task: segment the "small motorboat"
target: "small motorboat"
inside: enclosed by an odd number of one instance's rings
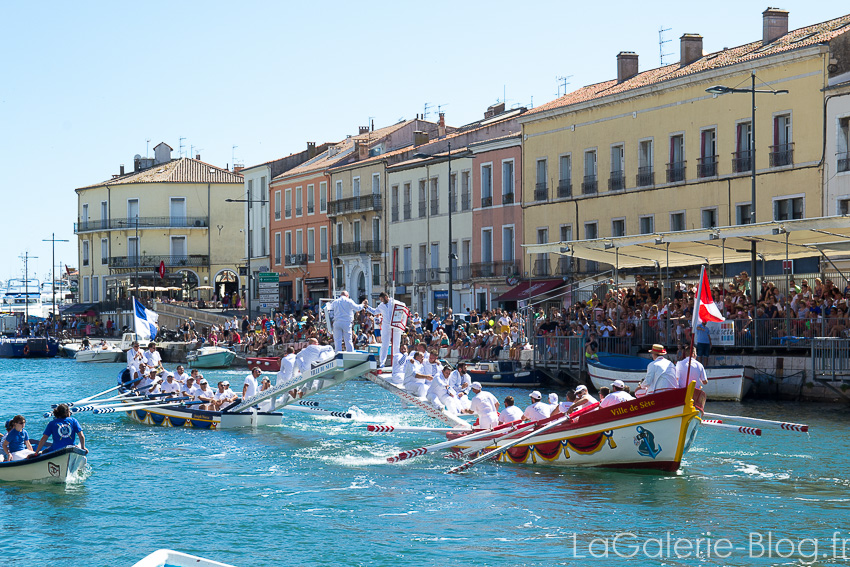
[[[119,361],[123,356],[122,350],[109,343],[101,343],[103,344],[93,346],[87,349],[80,349],[76,351],[74,357],[77,362],[100,363],[110,363]]]
[[[234,352],[228,349],[217,346],[206,346],[198,349],[187,354],[187,362],[194,367],[201,368],[228,368],[232,363],[236,356]]]
[[[133,567],[233,567],[232,565],[167,549],[159,549],[145,557],[133,565]]]
[[[65,482],[86,464],[86,452],[75,446],[69,446],[56,451],[43,453],[37,457],[16,461],[0,463],[0,481],[11,482],[43,481],[58,482]]]
[[[247,362],[248,368],[252,370],[256,367],[257,368],[264,372],[276,372],[280,371],[280,358],[276,357],[248,357]]]
[[[467,371],[473,381],[477,381],[486,387],[540,387],[544,375],[537,368],[524,369],[519,362],[511,360],[501,361],[487,361],[467,364]]]

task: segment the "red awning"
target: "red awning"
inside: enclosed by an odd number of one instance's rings
[[[551,280],[535,280],[522,282],[510,290],[495,299],[495,301],[512,301],[525,300],[547,292],[564,285],[563,279],[553,279]]]

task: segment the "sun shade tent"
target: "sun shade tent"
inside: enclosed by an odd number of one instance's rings
[[[551,253],[610,264],[620,269],[654,266],[680,267],[750,261],[750,249],[752,240],[756,240],[758,252],[766,260],[781,260],[817,256],[823,253],[826,257],[850,253],[850,216],[835,216],[810,219],[780,221],[734,226],[594,239],[552,243],[522,245],[527,254]]]
[[[522,282],[493,300],[496,301],[510,301],[527,300],[530,298],[538,296],[566,284],[562,279],[552,279],[550,280],[526,281]]]

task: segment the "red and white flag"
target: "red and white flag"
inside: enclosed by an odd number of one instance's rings
[[[714,301],[711,292],[707,274],[704,265],[701,270],[699,285],[695,298],[695,302],[691,328],[695,328],[701,322],[721,322],[725,320]]]

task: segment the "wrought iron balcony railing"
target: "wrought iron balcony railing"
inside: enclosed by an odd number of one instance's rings
[[[792,165],[793,163],[793,150],[794,144],[791,143],[775,145],[770,146],[770,153],[769,155],[771,167],[778,167]]]
[[[742,150],[744,151],[733,152],[733,157],[732,162],[734,173],[747,172],[752,171],[753,165],[754,151],[750,150]]]
[[[642,187],[654,185],[654,172],[652,166],[638,167],[638,173],[636,177],[638,187]]]
[[[582,186],[582,194],[592,194],[597,193],[597,184],[598,184],[596,175],[585,175],[583,179]]]
[[[379,240],[360,240],[362,241],[336,244],[333,245],[333,254],[337,257],[345,255],[360,254],[378,254],[382,252],[382,242]]]
[[[534,197],[534,201],[546,201],[548,198],[548,186],[546,182],[539,182],[535,184]]]
[[[718,160],[716,155],[711,155],[698,158],[697,173],[698,177],[702,178],[709,177],[713,177],[717,175],[717,166]]]
[[[333,217],[343,214],[370,211],[378,211],[382,210],[382,196],[379,194],[369,194],[340,200],[330,201],[328,209],[328,216]]]
[[[668,183],[676,183],[685,181],[686,175],[686,161],[679,161],[677,162],[672,162],[667,164],[666,179]]]
[[[625,189],[625,177],[623,171],[612,171],[609,178],[609,191],[616,191]]]
[[[166,267],[197,266],[205,266],[209,265],[209,255],[186,254],[188,255],[149,255],[109,257],[109,268],[134,268],[138,265],[139,268],[158,268],[160,263],[164,263]]]
[[[75,234],[83,232],[109,230],[135,230],[137,222],[139,230],[162,228],[209,228],[209,217],[179,217],[163,216],[161,217],[147,217],[117,218],[97,220],[81,220],[74,224]]]
[[[561,179],[558,184],[557,193],[558,198],[568,198],[572,196],[572,188],[571,181],[567,179]]]

